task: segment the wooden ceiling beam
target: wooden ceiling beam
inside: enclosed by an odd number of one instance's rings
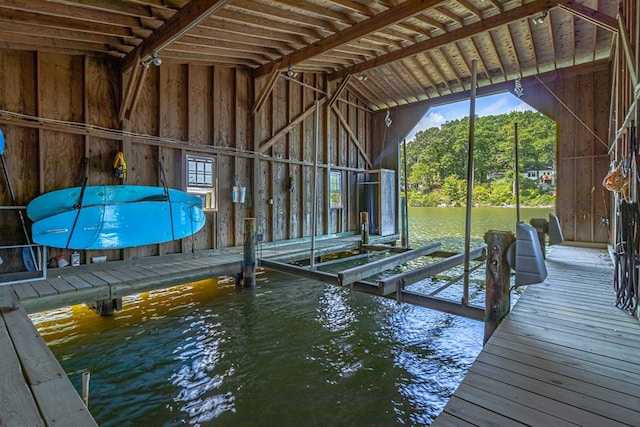
[[[508,79],[506,70],[505,72],[505,67],[503,63],[501,55],[498,52],[497,48],[492,31],[489,31],[488,34],[489,39],[490,43],[489,43],[493,50],[494,54],[494,55],[497,59],[500,70],[505,81],[509,80]]]
[[[410,67],[406,64],[404,60],[401,60],[397,62],[404,70],[404,72],[412,78],[415,84],[419,87],[421,92],[423,93],[426,98],[430,97],[428,93],[423,84]]]
[[[218,10],[227,4],[231,0],[191,0],[167,21],[155,31],[135,49],[125,56],[123,61],[123,65],[122,69],[123,73],[128,72],[137,58],[144,61],[153,51],[158,52],[180,38],[190,30],[208,18]]]
[[[614,33],[618,33],[618,23],[616,19],[598,11],[578,3],[573,0],[558,0],[558,7],[595,25]]]
[[[435,82],[424,68],[425,68],[418,58],[415,56],[411,58],[415,64],[417,68],[423,71],[423,75],[427,80],[438,96],[442,95],[436,83]]]
[[[464,8],[474,15],[479,19],[483,18],[482,14],[483,13],[468,1],[466,0],[454,0],[458,3]]]
[[[484,59],[484,56],[480,54],[479,49],[473,37],[470,37],[469,40],[475,56],[479,61],[479,65],[480,64],[490,83],[492,84],[494,83],[486,63]]]
[[[21,0],[3,0],[0,8],[2,11],[0,14],[4,15],[4,10],[19,10],[64,18],[71,18],[83,21],[123,26],[124,27],[134,27],[139,26],[140,22],[138,18],[125,14],[110,11],[93,9],[80,7],[76,5],[56,3],[42,0],[31,0],[27,1]]]
[[[547,83],[551,83],[563,78],[568,78],[593,72],[608,70],[610,60],[606,59],[593,62],[551,71],[538,75],[527,76],[521,79],[521,83],[526,92],[527,87],[538,85],[540,81]],[[416,108],[420,106],[427,108],[449,104],[461,101],[468,100],[470,96],[470,90],[466,90],[460,92],[436,97],[406,106],[401,106],[393,108],[391,112],[394,114],[398,114],[402,112],[404,108]],[[477,88],[477,96],[482,97],[507,92],[513,92],[514,85],[512,81],[505,81]]]
[[[454,13],[443,7],[435,7],[434,10],[446,17],[447,17],[462,27],[463,25],[464,27],[464,19],[463,19]]]
[[[16,23],[31,25],[36,25],[65,30],[69,30],[82,31],[88,33],[99,33],[105,35],[115,36],[127,38],[138,38],[131,29],[123,26],[81,20],[69,17],[61,17],[20,10],[0,8],[0,15],[2,19]]]
[[[269,73],[275,68],[281,68],[295,64],[362,37],[373,32],[378,31],[443,2],[445,0],[409,0],[378,14],[369,19],[360,22],[333,34],[290,54],[286,55],[279,59],[264,65],[254,70],[254,78],[258,78]],[[351,73],[345,73],[338,78],[342,78]]]
[[[335,72],[329,75],[329,80],[339,79],[343,77],[347,74],[353,74],[384,65],[412,55],[418,54],[443,45],[470,37],[479,33],[488,31],[490,30],[517,20],[528,18],[529,16],[547,9],[555,8],[558,4],[558,0],[536,0],[529,3],[473,23],[461,28],[453,30],[444,34],[406,47],[402,49],[344,69]]]

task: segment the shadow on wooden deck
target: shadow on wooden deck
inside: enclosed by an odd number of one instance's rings
[[[507,317],[491,337],[441,414],[434,422],[433,426],[501,425],[576,426],[640,425],[640,325],[636,319],[614,306],[613,267],[606,249],[591,249],[556,245],[547,258],[548,277],[542,284],[529,286]]]

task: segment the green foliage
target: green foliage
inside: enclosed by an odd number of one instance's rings
[[[515,127],[517,122],[519,143],[520,171],[544,169],[555,165],[556,146],[556,124],[541,113],[526,111],[492,116],[478,117],[475,122],[474,157],[474,180],[473,203],[477,205],[514,205],[515,201],[513,184]],[[466,201],[466,174],[469,118],[446,122],[441,128],[434,127],[417,133],[416,138],[408,143],[406,148],[410,194],[409,201],[411,206],[465,205]],[[529,206],[552,205],[556,202],[552,189],[545,190],[532,181],[521,177],[520,204]]]

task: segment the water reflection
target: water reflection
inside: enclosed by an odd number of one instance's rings
[[[260,273],[255,289],[237,289],[232,278],[209,280],[125,298],[123,310],[110,317],[100,317],[81,305],[31,316],[33,320],[79,391],[82,371],[91,371],[90,409],[101,426],[160,426],[195,425],[207,426],[342,425],[428,425],[441,410],[482,347],[483,327],[481,323],[332,286],[274,273]],[[411,285],[414,290],[429,291],[443,285],[455,272]],[[482,271],[473,275],[472,302],[483,304]],[[461,296],[461,283],[455,283],[443,294],[455,300]],[[449,238],[449,250],[459,250],[461,238]],[[432,241],[443,240],[437,234]]]

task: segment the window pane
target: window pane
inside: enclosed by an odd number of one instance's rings
[[[330,172],[330,207],[337,208],[343,207],[342,200],[342,192],[341,188],[342,180],[342,172]]]
[[[208,208],[216,208],[216,196],[215,192],[216,188],[215,167],[216,158],[212,157],[186,155],[187,169],[187,192],[199,196],[203,201],[203,207]]]

